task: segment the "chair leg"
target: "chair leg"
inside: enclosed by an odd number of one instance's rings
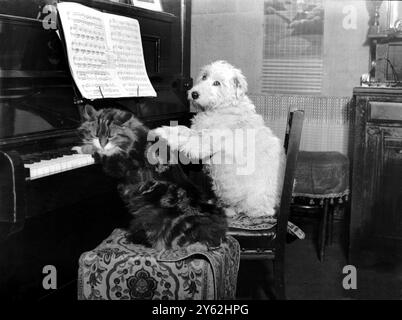
[[[335,209],[333,205],[330,205],[328,211],[328,232],[327,241],[327,245],[331,246],[333,243],[334,224],[334,213]]]
[[[252,291],[252,299],[255,300],[266,300],[269,298],[267,294],[268,291],[270,287],[269,276],[270,271],[266,264],[264,260],[258,260],[253,262],[257,265],[255,266],[256,268],[254,276],[256,277],[253,279],[255,282],[255,286]]]
[[[261,260],[262,276],[260,279],[259,290],[259,294],[258,299],[262,299],[264,300],[268,299],[273,300],[271,299],[276,299],[275,285],[274,280],[274,273],[272,260]]]
[[[324,260],[325,248],[327,225],[328,215],[328,211],[329,203],[328,199],[325,199],[324,202],[323,214],[322,218],[321,229],[319,240],[319,257],[320,261],[323,261]]]
[[[274,279],[274,287],[276,298],[276,299],[281,300],[286,300],[285,285],[284,268],[284,264],[282,259],[275,258],[273,262],[273,267],[274,275],[273,273]]]

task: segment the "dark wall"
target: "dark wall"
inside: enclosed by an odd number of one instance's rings
[[[47,1],[43,0],[0,0],[0,13],[3,14],[21,16],[32,18],[36,18],[41,6]]]

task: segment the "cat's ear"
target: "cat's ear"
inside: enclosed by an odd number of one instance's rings
[[[97,118],[98,114],[98,113],[92,105],[86,104],[82,110],[82,115],[85,120],[95,120]]]
[[[116,119],[120,124],[124,124],[130,120],[133,116],[131,113],[127,112],[119,112],[119,113],[116,118]]]

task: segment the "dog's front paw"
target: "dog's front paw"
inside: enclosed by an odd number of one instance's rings
[[[167,140],[168,138],[169,133],[168,132],[169,127],[160,127],[156,129],[150,131],[150,134],[154,137],[158,137]]]
[[[237,212],[232,208],[230,207],[226,207],[228,208],[224,208],[224,210],[226,217],[230,218],[236,216]]]
[[[166,140],[171,149],[177,150],[180,150],[183,145],[188,141],[190,134],[190,129],[184,126],[176,126],[170,127],[165,126],[152,130],[152,134],[162,139]]]
[[[178,140],[178,130],[173,127],[168,127],[164,126],[159,128],[152,130],[151,134],[155,137],[157,137],[160,139],[165,140],[170,147],[171,148],[175,150],[179,149]]]

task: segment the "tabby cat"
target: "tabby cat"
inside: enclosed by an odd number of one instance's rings
[[[101,162],[105,173],[120,180],[119,191],[128,208],[132,218],[129,229],[131,240],[135,243],[151,246],[159,250],[191,245],[201,245],[208,248],[219,246],[225,235],[227,224],[224,212],[202,193],[186,176],[179,165],[151,165],[147,159],[147,153],[152,142],[148,142],[149,129],[130,113],[125,111],[112,108],[96,110],[91,105],[86,105],[83,110],[84,121],[79,130],[83,138],[83,145],[75,150],[79,152],[92,154]]]

